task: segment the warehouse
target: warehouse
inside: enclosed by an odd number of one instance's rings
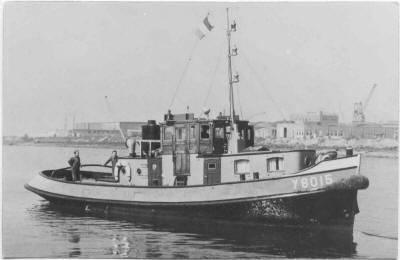
[[[97,138],[108,137],[114,139],[122,139],[122,134],[125,136],[131,136],[136,137],[141,136],[141,129],[142,125],[146,125],[146,122],[82,122],[74,124],[72,131],[72,135],[76,137],[99,137]]]

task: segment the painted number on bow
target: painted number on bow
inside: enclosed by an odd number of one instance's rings
[[[294,189],[299,189],[303,190],[311,188],[316,188],[325,186],[333,183],[332,175],[330,174],[325,174],[325,175],[306,177],[304,177],[293,179],[292,182],[294,186]]]

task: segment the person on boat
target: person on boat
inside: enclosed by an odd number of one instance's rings
[[[80,151],[76,150],[74,152],[74,157],[71,157],[68,162],[68,163],[71,167],[72,179],[74,181],[80,180],[81,179],[80,172],[81,163],[80,162],[79,152]]]
[[[112,170],[113,175],[114,173],[114,169],[117,163],[118,159],[117,151],[115,150],[111,152],[113,153],[112,154],[109,159],[105,162],[104,166],[108,166],[106,165],[111,162]]]

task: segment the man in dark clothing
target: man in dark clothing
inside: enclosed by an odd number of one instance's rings
[[[114,173],[114,169],[118,160],[118,158],[117,151],[113,150],[115,151],[112,151],[112,154],[110,158],[105,162],[104,166],[105,166],[109,163],[111,162],[112,170],[113,175]]]
[[[81,179],[80,172],[80,168],[81,164],[80,162],[79,151],[77,150],[75,151],[74,152],[74,157],[70,158],[68,162],[69,165],[71,166],[72,178],[73,181],[79,180]]]

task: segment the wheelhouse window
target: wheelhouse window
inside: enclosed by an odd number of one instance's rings
[[[209,139],[210,135],[210,126],[208,125],[201,125],[201,139]]]
[[[240,174],[240,181],[245,181],[246,179],[246,178],[245,174]]]
[[[190,139],[196,139],[196,127],[195,125],[191,125],[190,128],[189,132],[190,130],[189,136],[190,134]]]
[[[267,159],[267,170],[268,172],[279,171],[283,170],[283,165],[284,159],[281,157],[273,157],[275,158],[271,158]]]
[[[236,160],[234,164],[235,168],[235,174],[249,174],[250,172],[249,160]]]
[[[224,138],[224,128],[222,127],[216,127],[215,130],[215,138]]]
[[[164,129],[164,140],[172,140],[173,138],[174,131],[174,127],[170,126],[166,127]]]
[[[176,135],[176,139],[179,140],[185,140],[186,138],[186,129],[183,127],[178,127],[175,129]]]

